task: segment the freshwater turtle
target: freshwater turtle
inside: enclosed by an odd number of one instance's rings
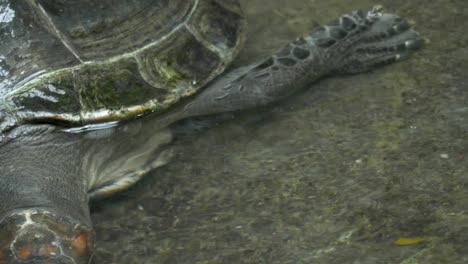
[[[149,171],[168,162],[171,155],[169,144],[173,136],[169,124],[191,117],[243,110],[275,102],[325,76],[335,73],[359,73],[406,57],[421,45],[421,38],[404,20],[395,15],[383,13],[379,6],[366,12],[354,11],[297,39],[265,59],[253,64],[223,72],[240,50],[246,23],[238,0],[82,0],[0,0],[0,263],[90,263],[94,247],[94,236],[88,206],[89,199],[110,194],[128,187]]]

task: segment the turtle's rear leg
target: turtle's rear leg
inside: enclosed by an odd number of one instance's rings
[[[257,63],[236,69],[226,73],[215,80],[191,101],[182,108],[168,116],[167,120],[171,121],[187,117],[242,110],[268,104],[277,101],[325,76],[335,73],[355,73],[367,71],[380,65],[390,63],[406,57],[420,47],[423,41],[417,32],[411,29],[408,23],[396,15],[382,13],[381,8],[375,7],[366,13],[357,11],[342,16],[333,22],[321,27],[307,36],[296,40],[269,57]]]
[[[398,16],[393,14],[386,14],[381,12],[381,7],[375,7],[366,13],[360,11],[356,11],[349,15],[344,15],[335,22],[321,28],[309,37],[316,40],[317,45],[325,48],[330,44],[330,64],[336,72],[345,73],[355,73],[364,72],[375,68],[378,66],[395,62],[408,56],[422,45],[423,41],[417,32],[411,29],[409,23]],[[343,39],[348,33],[351,35]],[[350,41],[355,43],[350,45]],[[335,48],[331,47],[334,43]]]

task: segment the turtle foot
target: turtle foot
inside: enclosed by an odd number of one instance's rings
[[[316,44],[325,49],[332,69],[341,73],[356,73],[368,71],[378,66],[395,62],[407,57],[416,50],[421,47],[424,41],[422,37],[416,31],[412,30],[409,23],[395,14],[389,14],[383,13],[381,6],[376,6],[366,13],[361,11],[355,11],[351,14],[342,16],[335,22],[323,27],[311,36],[316,39]]]

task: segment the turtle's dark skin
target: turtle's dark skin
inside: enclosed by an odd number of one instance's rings
[[[258,63],[223,72],[240,50],[246,25],[237,0],[151,0],[130,1],[120,0],[0,0],[0,263],[91,263],[94,246],[94,236],[88,208],[88,200],[127,188],[149,171],[167,163],[171,156],[170,142],[174,138],[169,125],[186,118],[252,109],[278,101],[328,75],[360,73],[405,58],[422,45],[422,39],[404,20],[395,15],[383,13],[378,6],[367,12],[354,11],[300,38]]]

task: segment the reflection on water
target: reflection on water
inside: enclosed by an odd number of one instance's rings
[[[6,24],[12,21],[15,16],[15,14],[14,10],[11,9],[9,5],[1,5],[2,8],[0,10],[0,25],[2,24]]]
[[[466,103],[468,99],[466,70],[468,66],[468,36],[463,34],[468,6],[463,0],[444,2],[386,0],[380,2],[389,11],[396,12],[416,23],[415,27],[432,42],[409,60],[368,74],[328,79],[279,105],[247,114],[177,144],[175,162],[154,172],[130,190],[94,204],[93,216],[98,238],[97,263],[468,263],[466,245],[468,236],[466,191],[468,170],[466,159],[468,144]],[[251,0],[245,5],[249,21],[248,41],[236,64],[241,65],[262,57],[314,27],[356,8],[368,8],[376,2],[367,0],[346,1],[332,0]],[[399,241],[422,241],[402,245]]]

